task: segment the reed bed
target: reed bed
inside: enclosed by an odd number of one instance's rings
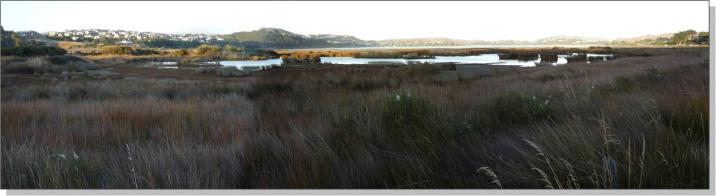
[[[579,63],[562,66],[526,68],[451,81],[438,80],[439,71],[427,66],[327,66],[278,68],[253,74],[251,82],[235,82],[139,79],[135,80],[73,81],[2,88],[2,187],[8,189],[39,188],[182,188],[449,188],[508,189],[534,188],[563,189],[636,189],[653,188],[708,189],[708,53],[704,50],[656,53],[652,56],[618,58],[604,63]]]

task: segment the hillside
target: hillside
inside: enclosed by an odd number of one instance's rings
[[[477,40],[465,40],[445,38],[417,38],[413,39],[392,39],[377,41],[378,45],[383,46],[449,46],[470,45],[485,44],[488,42]]]
[[[670,43],[671,39],[675,33],[665,33],[663,34],[653,35],[637,36],[639,37],[623,38],[617,39],[612,41],[612,44],[658,44],[658,45]]]
[[[453,46],[476,45],[580,45],[587,44],[604,45],[610,41],[606,39],[571,36],[554,36],[540,39],[535,41],[515,40],[498,40],[494,41],[476,40],[467,40],[444,38],[427,38],[405,39],[391,39],[378,41],[379,46]]]
[[[605,44],[609,42],[609,40],[600,38],[581,37],[577,36],[565,36],[561,35],[559,36],[555,36],[542,38],[535,41],[534,44],[538,44],[538,45],[542,44],[547,45],[571,45],[594,44]]]
[[[274,48],[302,48],[325,47],[348,47],[369,46],[370,42],[358,39],[352,36],[324,34],[307,36],[290,32],[282,29],[274,28],[262,28],[258,30],[238,32],[221,36],[228,42],[238,42],[243,45],[253,45],[261,47]]]
[[[609,40],[609,39],[562,35],[547,37],[532,41],[522,40],[469,40],[440,37],[396,39],[374,40],[364,40],[354,36],[348,35],[322,34],[303,35],[278,28],[262,28],[254,31],[244,31],[221,35],[185,34],[165,34],[149,32],[140,32],[137,36],[151,36],[160,37],[153,39],[155,47],[179,48],[194,47],[204,43],[220,45],[225,44],[258,48],[274,49],[281,48],[287,49],[304,48],[330,48],[353,47],[373,47],[377,46],[398,47],[444,46],[491,45],[543,45],[547,46],[560,45],[665,45],[672,44],[672,38],[676,33],[670,33]],[[23,40],[33,40],[37,42],[54,42],[45,35],[32,31],[16,32],[17,36]],[[708,32],[694,32],[686,37],[699,44],[708,43]],[[98,42],[108,42],[111,44],[117,42],[121,39],[109,39],[101,38]],[[142,39],[126,38],[136,43],[153,41],[149,39]],[[78,35],[72,34],[72,36],[88,36],[92,37],[92,33],[85,35]],[[69,32],[82,34],[82,31],[73,30]],[[117,30],[120,34],[129,31]],[[86,39],[79,39],[78,41],[86,41]]]
[[[323,40],[330,44],[330,45],[339,46],[373,46],[377,44],[375,41],[362,40],[354,36],[346,35],[323,34],[315,34],[306,36],[310,39],[319,40]]]

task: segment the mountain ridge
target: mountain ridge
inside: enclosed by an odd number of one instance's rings
[[[340,47],[391,47],[424,46],[454,46],[477,45],[608,45],[612,44],[647,43],[652,40],[659,39],[668,39],[675,33],[668,33],[653,35],[648,35],[626,38],[611,39],[566,35],[559,35],[546,37],[531,41],[527,40],[475,40],[457,39],[442,37],[405,38],[397,39],[371,40],[364,40],[351,35],[323,34],[311,34],[305,35],[292,32],[284,29],[271,27],[264,27],[256,30],[248,31],[242,31],[226,34],[214,34],[230,44],[268,48],[307,48]]]

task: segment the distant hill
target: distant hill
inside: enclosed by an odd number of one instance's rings
[[[310,39],[319,40],[324,40],[330,44],[331,45],[338,46],[342,45],[347,46],[374,46],[378,44],[374,41],[372,41],[362,40],[356,37],[348,35],[344,35],[322,34],[317,34],[315,35],[308,35],[309,40]]]
[[[473,45],[586,45],[590,44],[597,45],[604,45],[610,42],[606,39],[571,36],[554,36],[540,39],[535,41],[513,40],[498,40],[494,41],[476,40],[465,40],[445,38],[426,38],[404,39],[397,39],[381,40],[377,42],[380,46],[450,46]]]
[[[608,39],[596,38],[585,37],[573,36],[566,36],[560,35],[562,36],[555,36],[542,38],[535,41],[534,44],[541,45],[576,45],[595,44],[604,45],[608,43],[609,41]]]
[[[492,45],[543,45],[547,46],[558,45],[665,45],[672,44],[672,38],[675,33],[668,33],[656,35],[648,35],[636,37],[615,39],[611,40],[607,39],[564,35],[547,37],[533,41],[519,40],[472,40],[454,39],[441,37],[423,38],[397,39],[375,40],[363,40],[354,36],[348,35],[321,34],[305,35],[295,33],[279,28],[261,28],[261,29],[250,31],[244,31],[221,35],[211,35],[218,37],[212,41],[196,40],[191,40],[187,41],[183,39],[173,40],[173,42],[195,42],[194,45],[202,43],[217,44],[228,44],[256,48],[329,48],[352,47],[371,47],[378,46],[401,47],[438,46]],[[24,41],[33,41],[37,42],[50,43],[54,42],[45,35],[32,31],[22,31],[15,34]],[[708,32],[701,32],[693,35],[687,39],[697,40],[692,43],[707,43],[708,39]],[[161,33],[141,32],[148,35],[161,35],[164,37],[169,36]],[[5,43],[10,43],[7,38]],[[192,38],[197,36],[188,36]]]
[[[490,42],[478,40],[465,40],[445,38],[416,38],[412,39],[392,39],[376,41],[379,46],[450,46],[471,45],[486,44]]]
[[[664,34],[653,35],[649,35],[627,38],[622,38],[613,40],[611,44],[618,45],[640,44],[649,45],[663,45],[668,44],[675,33],[666,33]]]
[[[229,42],[235,42],[244,45],[254,45],[259,47],[278,48],[311,48],[334,47],[357,47],[380,46],[406,47],[417,46],[453,46],[476,45],[517,45],[521,44],[568,45],[591,44],[605,44],[609,41],[605,39],[590,38],[571,36],[558,36],[545,38],[535,41],[511,40],[499,40],[495,41],[475,40],[468,40],[445,38],[423,38],[401,39],[391,39],[374,41],[372,40],[363,40],[353,36],[347,35],[320,34],[310,35],[303,35],[290,32],[286,30],[275,28],[262,28],[258,30],[238,32],[220,36]]]
[[[659,38],[667,38],[669,39],[673,37],[674,33],[664,33],[666,34],[652,35],[648,35],[640,36],[636,37],[626,38],[615,39],[614,42],[615,41],[636,42],[644,40],[655,40]]]
[[[228,41],[233,41],[238,42],[244,45],[249,45],[253,44],[261,47],[278,48],[313,48],[336,47],[357,47],[378,46],[401,47],[434,46],[454,46],[477,45],[543,45],[547,46],[554,45],[656,45],[662,45],[669,44],[670,40],[674,33],[668,33],[656,35],[649,35],[630,38],[625,38],[610,40],[611,39],[561,35],[542,38],[534,41],[516,40],[497,40],[493,41],[481,40],[467,40],[438,37],[430,38],[394,39],[378,40],[363,40],[353,36],[347,35],[320,34],[312,35],[306,35],[296,34],[282,29],[274,28],[263,28],[258,30],[233,33],[222,36]]]
[[[243,45],[253,45],[261,47],[274,48],[304,48],[327,47],[350,47],[371,46],[372,42],[361,40],[352,36],[342,35],[334,35],[328,34],[312,35],[308,36],[294,33],[282,29],[274,28],[262,28],[258,30],[238,32],[221,36],[225,40],[228,42],[237,42]]]

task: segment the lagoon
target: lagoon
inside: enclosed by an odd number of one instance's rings
[[[512,59],[500,59],[499,54],[480,54],[482,55],[460,56],[435,56],[434,58],[418,59],[390,58],[366,58],[344,57],[321,57],[321,63],[332,64],[401,64],[424,63],[445,63],[468,64],[481,64],[504,65],[528,67],[532,67],[541,62],[539,58],[535,60],[523,61]],[[243,60],[219,61],[219,64],[225,66],[234,66],[241,69],[247,68],[252,69],[274,65],[282,65],[283,63],[279,57],[275,59],[259,60]],[[567,63],[567,58],[560,57],[556,63],[557,64],[563,64]]]

